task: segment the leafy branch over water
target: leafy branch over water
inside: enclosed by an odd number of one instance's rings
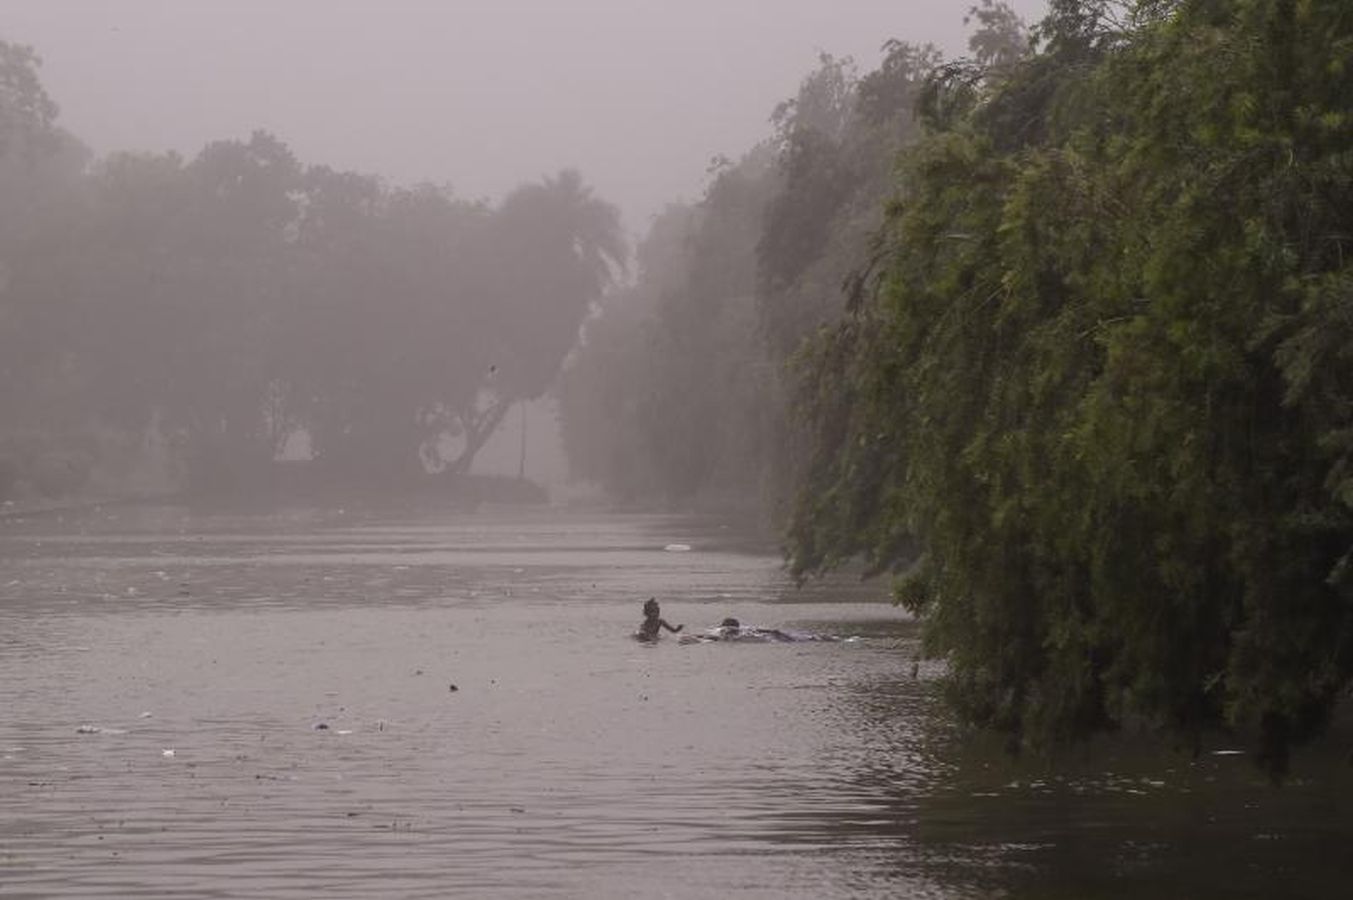
[[[966,717],[1036,747],[1139,721],[1189,734],[1219,723],[1256,731],[1265,768],[1281,774],[1291,746],[1320,732],[1353,674],[1353,358],[1353,10],[1339,0],[1109,4],[1060,0],[1038,31],[1038,53],[990,78],[941,67],[926,96],[928,135],[904,153],[896,198],[884,225],[885,260],[877,289],[814,339],[801,356],[799,399],[813,436],[813,451],[789,530],[793,567],[802,577],[863,554],[877,570],[896,572],[898,599],[925,618],[928,649],[949,659],[952,696]],[[911,567],[917,536],[924,553]]]

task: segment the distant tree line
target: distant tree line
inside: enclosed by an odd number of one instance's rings
[[[162,436],[194,485],[227,488],[263,472],[287,442],[304,432],[318,466],[337,479],[384,483],[429,471],[462,473],[512,404],[539,397],[549,389],[589,310],[627,261],[616,209],[596,198],[572,170],[517,189],[496,205],[466,201],[439,187],[392,188],[375,177],[302,164],[271,134],[211,143],[190,161],[171,154],[118,153],[97,161],[55,124],[56,106],[43,90],[32,50],[0,41],[0,494],[24,477],[55,492],[65,475],[86,469],[111,434],[137,441],[150,430]]]
[[[1195,739],[1207,727],[1234,727],[1256,736],[1263,766],[1282,773],[1292,746],[1323,731],[1353,675],[1353,49],[1353,7],[1344,0],[1056,0],[1029,40],[1006,5],[990,0],[973,9],[972,59],[943,63],[927,50],[894,43],[880,69],[858,79],[847,62],[829,59],[775,115],[776,136],[735,163],[719,163],[703,201],[660,218],[640,252],[637,283],[592,323],[563,387],[566,437],[575,459],[621,494],[689,501],[726,486],[753,486],[783,524],[792,570],[804,578],[862,558],[872,572],[893,575],[899,600],[924,619],[927,651],[947,659],[949,693],[967,720],[1007,732],[1016,746],[1044,747],[1133,723]]]

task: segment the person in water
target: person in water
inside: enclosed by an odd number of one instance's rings
[[[744,639],[766,641],[778,641],[789,642],[798,639],[778,629],[749,626],[743,626],[737,618],[729,617],[724,619],[716,629],[710,629],[711,635],[723,640],[733,640]]]
[[[712,627],[700,634],[681,637],[681,643],[704,643],[720,641],[754,643],[790,643],[819,641],[824,642],[834,642],[842,639],[835,636],[802,631],[796,631],[747,625],[732,617],[727,617],[717,626]]]
[[[643,605],[644,619],[636,636],[640,641],[656,641],[660,634],[660,629],[664,628],[673,633],[678,633],[683,629],[684,625],[673,626],[661,617],[659,605],[655,598],[651,598]]]

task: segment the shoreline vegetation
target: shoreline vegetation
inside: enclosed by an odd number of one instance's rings
[[[1280,779],[1293,748],[1324,735],[1353,686],[1353,17],[1347,0],[1050,0],[1047,18],[1029,28],[1003,1],[983,0],[969,9],[970,57],[947,61],[931,46],[890,39],[875,71],[827,54],[771,116],[771,135],[739,156],[714,158],[702,199],[668,206],[631,255],[614,209],[571,170],[522,186],[494,205],[300,161],[271,133],[209,144],[199,155],[119,153],[97,161],[58,124],[32,49],[1,42],[0,202],[16,224],[0,228],[0,416],[17,445],[36,448],[17,469],[0,459],[0,500],[22,476],[36,495],[87,491],[100,451],[65,435],[111,434],[153,456],[192,496],[428,489],[468,500],[538,502],[539,485],[469,476],[475,457],[515,407],[522,409],[521,472],[526,470],[526,403],[552,396],[570,472],[625,508],[690,509],[751,501],[761,525],[782,535],[790,571],[803,580],[862,563],[923,623],[925,652],[945,662],[948,699],[964,722],[1003,734],[1013,748],[1041,752],[1134,726],[1187,741],[1218,727],[1253,736],[1254,759]],[[275,464],[300,437],[324,469]]]

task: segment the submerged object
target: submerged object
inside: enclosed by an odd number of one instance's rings
[[[841,639],[833,635],[824,635],[811,632],[746,625],[731,617],[723,620],[720,625],[710,628],[699,634],[683,636],[680,640],[684,643],[736,642],[763,643],[834,642]]]

